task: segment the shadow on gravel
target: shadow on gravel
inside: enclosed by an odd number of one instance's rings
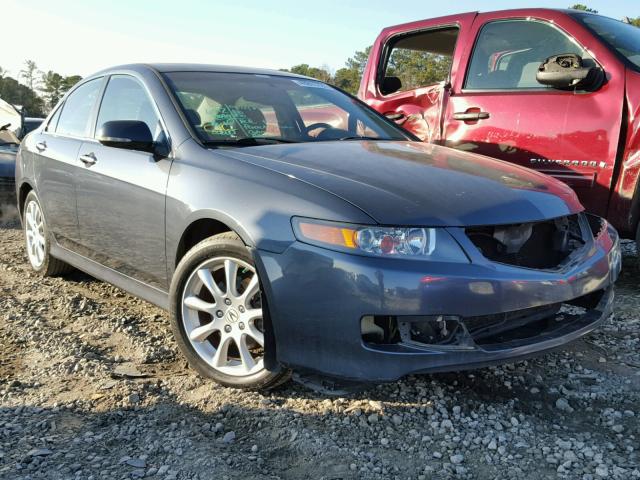
[[[594,418],[589,419],[590,429],[566,430],[571,420],[560,411],[547,418],[536,418],[520,410],[521,389],[509,389],[499,377],[454,375],[414,376],[401,382],[373,387],[348,399],[320,397],[298,386],[285,387],[267,396],[225,389],[191,378],[179,396],[157,382],[123,382],[133,393],[96,393],[93,400],[79,400],[65,408],[43,408],[36,406],[0,407],[0,478],[22,479],[41,478],[138,478],[155,475],[167,479],[275,478],[290,479],[311,478],[343,479],[370,478],[415,478],[426,470],[437,473],[434,478],[459,478],[449,456],[455,453],[464,453],[464,468],[475,478],[502,478],[500,462],[487,465],[487,443],[484,438],[502,438],[510,453],[524,452],[533,444],[536,452],[527,452],[529,463],[519,462],[527,479],[555,478],[557,465],[543,461],[542,446],[553,447],[558,439],[578,439],[594,450],[608,452],[606,445],[616,438]],[[187,398],[194,389],[206,394],[197,401]],[[624,428],[637,431],[635,419]],[[445,452],[445,457],[434,456],[433,452]],[[618,452],[606,453],[617,460]],[[131,400],[141,406],[130,406]]]
[[[64,280],[69,282],[78,283],[89,283],[102,282],[99,280],[94,277],[83,272],[78,270],[74,270],[73,272],[64,276]]]

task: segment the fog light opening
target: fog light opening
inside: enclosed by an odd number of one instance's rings
[[[386,345],[401,344],[410,346],[426,348],[431,347],[448,348],[472,348],[473,343],[460,317],[440,315],[432,316],[364,316],[361,321],[361,329],[363,341],[368,344],[377,345]]]
[[[361,330],[363,341],[370,344],[379,345],[397,344],[401,341],[396,317],[390,316],[374,316],[368,315],[361,318]]]
[[[438,315],[440,316],[409,318],[399,322],[399,329],[402,342],[406,344],[435,345],[438,346],[464,346],[468,336],[463,324],[458,316],[452,316]]]

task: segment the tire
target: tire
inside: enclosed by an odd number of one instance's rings
[[[270,322],[265,320],[268,315],[268,307],[263,303],[260,283],[251,255],[239,237],[234,232],[226,232],[201,241],[188,251],[178,265],[173,278],[170,291],[170,311],[171,325],[177,344],[191,367],[204,377],[212,379],[223,386],[249,390],[268,390],[276,387],[289,380],[290,372],[278,365],[271,369],[264,367],[265,349],[272,348],[265,340],[265,330],[270,327]],[[230,291],[228,287],[229,282],[234,286]],[[226,280],[235,278],[235,282]]]
[[[30,191],[25,200],[23,211],[23,231],[25,238],[25,245],[29,262],[36,273],[43,277],[60,276],[71,272],[75,269],[66,263],[50,255],[51,236],[47,228],[47,224],[38,198],[34,191]]]

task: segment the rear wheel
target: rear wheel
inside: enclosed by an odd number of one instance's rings
[[[50,255],[50,237],[44,215],[35,192],[32,191],[26,196],[23,213],[23,224],[27,254],[30,263],[34,271],[43,276],[58,276],[73,271],[73,267],[58,259]]]
[[[226,386],[245,389],[267,389],[279,385],[288,379],[288,372],[280,367],[270,370],[265,369],[265,333],[270,324],[265,319],[266,313],[263,308],[260,280],[252,259],[242,241],[234,233],[224,233],[200,242],[187,253],[176,269],[170,295],[172,328],[178,344],[191,366],[202,375]]]

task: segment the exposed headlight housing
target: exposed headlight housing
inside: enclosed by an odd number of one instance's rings
[[[468,263],[468,258],[457,243],[446,230],[439,228],[413,227],[387,227],[371,225],[358,225],[303,218],[299,217],[293,217],[292,222],[296,238],[302,242],[322,247],[361,255],[459,262]]]

